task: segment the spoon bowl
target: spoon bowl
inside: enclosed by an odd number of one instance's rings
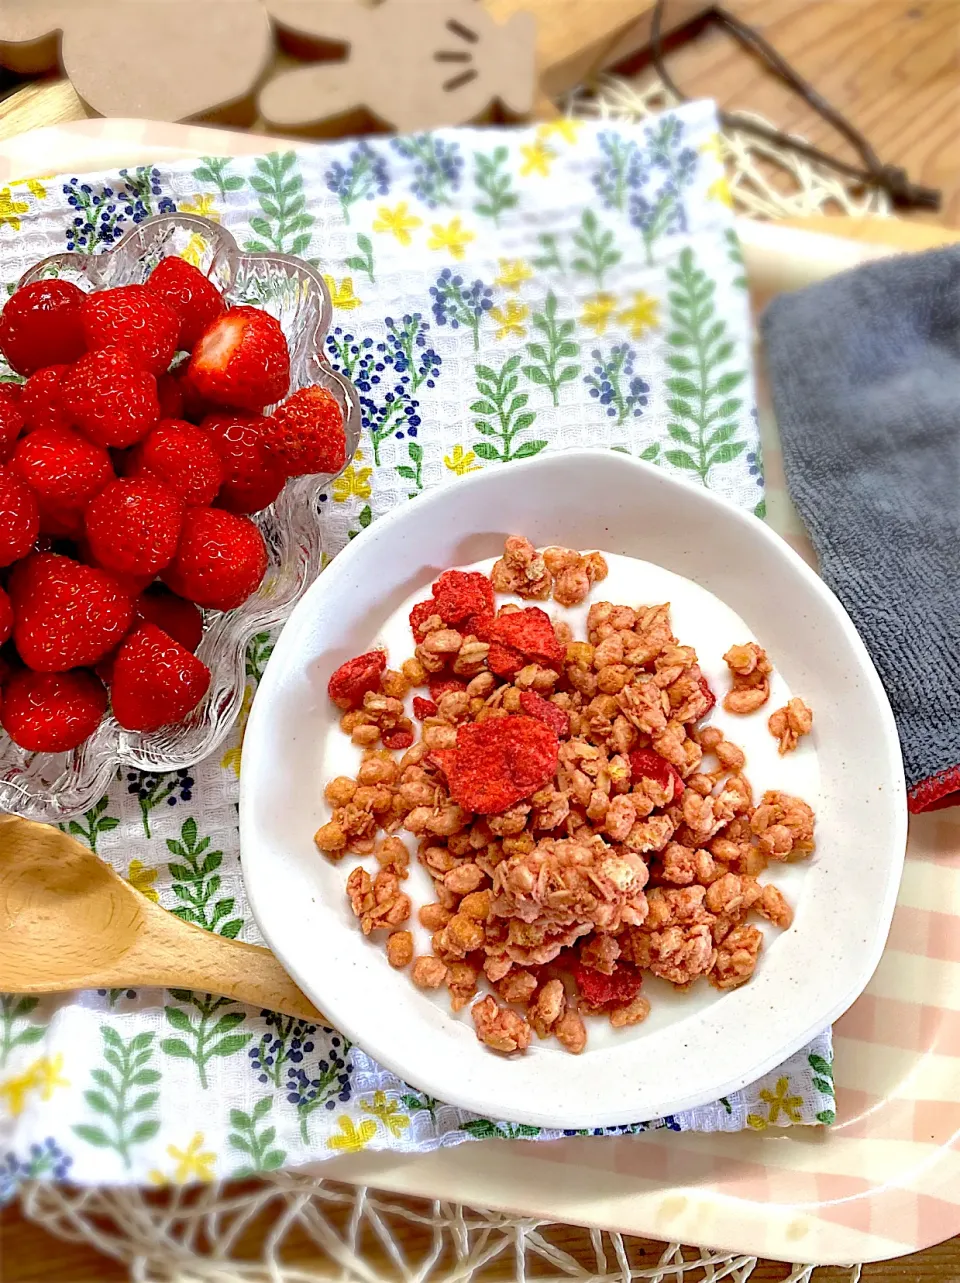
[[[216,935],[184,922],[148,900],[91,851],[58,829],[10,815],[0,817],[0,991],[34,994],[103,987],[175,987],[223,995],[254,1006],[321,1022],[325,1020],[296,986],[269,950]]]

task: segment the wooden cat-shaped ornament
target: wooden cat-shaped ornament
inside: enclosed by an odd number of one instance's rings
[[[385,0],[372,8],[347,0],[264,0],[265,7],[279,27],[282,42],[299,53],[348,46],[345,62],[311,62],[276,75],[260,91],[259,107],[270,127],[339,133],[368,119],[404,132],[477,120],[496,100],[515,116],[528,115],[534,102],[536,24],[531,14],[521,12],[499,25],[477,0]]]

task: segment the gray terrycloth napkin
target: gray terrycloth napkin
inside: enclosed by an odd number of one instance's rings
[[[895,714],[903,753],[910,811],[917,812],[960,802],[960,251],[960,247],[875,262],[773,301],[761,321],[789,492],[818,553],[821,574],[846,607],[874,660]]]

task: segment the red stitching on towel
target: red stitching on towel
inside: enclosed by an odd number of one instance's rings
[[[929,777],[913,787],[908,793],[908,810],[913,814],[960,804],[960,763]]]

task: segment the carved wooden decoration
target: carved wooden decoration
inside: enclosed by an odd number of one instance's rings
[[[279,129],[307,128],[325,123],[337,132],[365,112],[379,123],[401,131],[421,130],[440,124],[459,124],[479,118],[495,100],[516,116],[530,114],[534,99],[536,26],[532,15],[519,11],[501,25],[475,0],[384,0],[374,8],[345,0],[264,0],[265,6],[292,49],[346,47],[346,57],[341,62],[314,62],[274,75],[259,93],[260,110],[268,126]]]
[[[551,102],[596,72],[625,60],[648,43],[653,0],[0,0],[0,64],[27,75],[62,67],[89,111],[109,116],[149,118],[170,121],[204,117],[251,125],[257,117],[257,90],[262,117],[257,128],[331,135],[377,126],[413,130],[486,118],[496,102],[514,116],[557,114]],[[710,10],[705,0],[669,0],[664,31],[670,32]]]

